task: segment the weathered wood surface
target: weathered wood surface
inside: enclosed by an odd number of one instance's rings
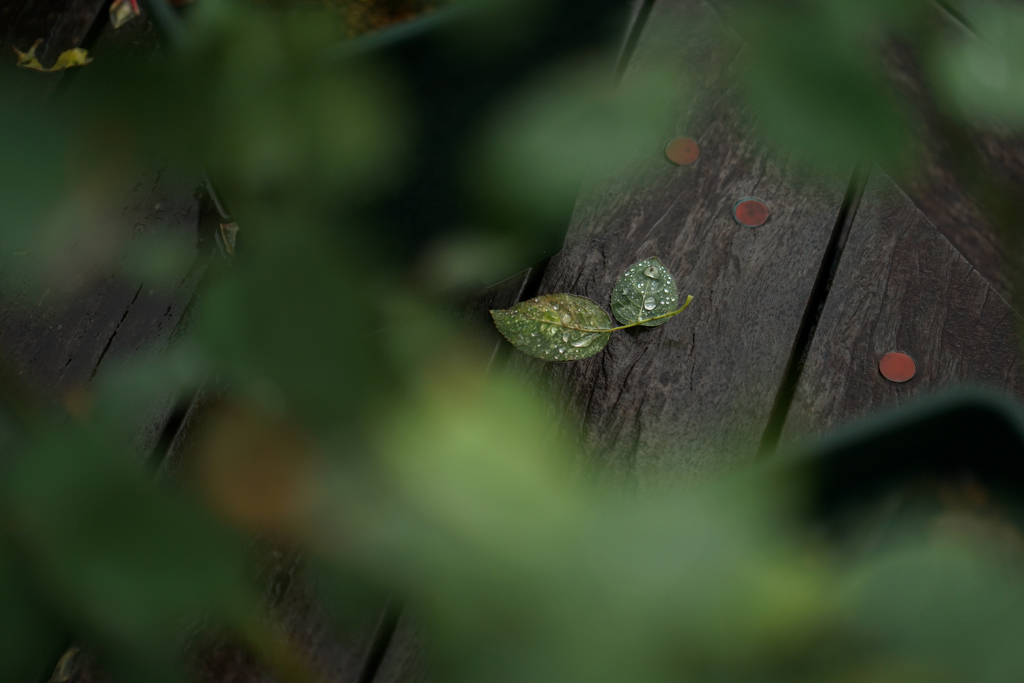
[[[632,262],[657,255],[676,276],[681,292],[696,297],[688,311],[660,328],[614,334],[605,352],[585,361],[551,365],[516,354],[516,365],[551,384],[585,427],[582,444],[605,470],[634,473],[642,486],[652,484],[669,474],[698,479],[731,469],[752,458],[769,417],[824,252],[840,209],[847,178],[814,184],[802,180],[783,160],[774,157],[754,141],[729,68],[741,48],[706,3],[686,0],[664,0],[655,5],[625,78],[666,55],[690,77],[691,88],[680,86],[676,120],[664,129],[662,145],[679,134],[694,138],[701,145],[701,158],[691,167],[676,167],[666,161],[661,146],[654,146],[615,178],[591,184],[580,194],[564,249],[552,260],[541,282],[540,293],[565,292],[587,296],[607,308],[614,281]],[[732,217],[732,205],[749,195],[765,200],[773,214],[764,226],[752,229],[737,224]]]
[[[36,53],[43,66],[51,66],[61,52],[84,45],[108,4],[110,0],[10,0],[0,4],[0,76],[8,88],[25,94],[40,94],[52,91],[65,73],[42,74],[15,67],[14,47],[26,52],[38,38],[44,40]]]
[[[69,238],[56,257],[77,265],[77,269],[94,273],[71,282],[57,282],[43,289],[7,285],[0,294],[0,351],[9,370],[33,390],[52,401],[89,384],[105,362],[165,347],[179,324],[206,266],[199,253],[211,246],[200,224],[199,172],[189,173],[158,164],[142,171],[133,186],[113,201],[102,228],[82,231],[81,239],[108,239],[119,245],[123,253],[104,263],[101,256],[95,265],[74,255],[90,248]],[[25,50],[32,36],[46,38],[45,50],[39,54],[45,65],[60,52],[98,36],[93,45],[100,54],[120,53],[131,44],[151,56],[157,49],[155,39],[145,39],[147,22],[141,17],[115,32],[106,20],[107,3],[94,0],[30,0],[22,3],[7,3],[0,11],[0,31],[4,41],[0,48],[12,55],[3,68],[13,68],[12,44]],[[126,272],[119,266],[130,259],[137,244],[156,235],[172,235],[193,246],[193,258],[160,284]],[[26,80],[46,85],[21,94],[33,100],[50,94],[52,106],[59,106],[59,96],[49,93],[61,75],[15,69]],[[91,71],[102,67],[94,64],[83,68],[84,76],[75,84],[88,89]],[[153,445],[152,428],[146,445]]]
[[[0,295],[0,348],[9,367],[33,389],[46,396],[56,399],[71,389],[89,384],[107,358],[122,358],[143,349],[167,344],[194,291],[203,267],[187,264],[164,285],[148,284],[144,278],[120,271],[119,261],[108,265],[112,270],[71,283],[63,290],[59,283],[45,289],[7,287]],[[144,174],[110,220],[119,223],[111,232],[126,242],[126,252],[130,252],[135,242],[157,234],[175,234],[190,243],[197,258],[201,244],[198,225],[199,203],[195,195],[196,181],[184,186],[162,176],[162,169],[154,168]],[[74,239],[58,249],[67,253],[69,261],[75,261],[74,252],[83,248]],[[83,270],[91,269],[92,264],[80,263]]]
[[[510,307],[520,301],[533,295],[532,291],[539,283],[539,276],[543,270],[543,264],[526,269],[490,286],[482,287],[477,291],[457,298],[457,302],[452,312],[457,322],[467,336],[489,355],[491,367],[495,370],[506,360],[511,350],[494,325],[489,311],[493,309],[501,309]]]
[[[79,46],[86,37],[100,13],[109,4],[108,0],[25,0],[1,3],[0,9],[0,49],[13,55],[11,48],[16,47],[24,51],[28,49],[36,39],[42,38],[44,42],[37,53],[44,66],[49,65],[62,51]]]
[[[399,621],[384,657],[373,679],[374,683],[426,683],[430,680],[429,673],[428,655],[420,635],[411,619],[404,615]]]
[[[872,172],[852,226],[836,275],[805,363],[783,433],[784,442],[819,433],[881,407],[897,406],[911,397],[955,385],[979,384],[1020,396],[1024,386],[1017,334],[1019,319],[1009,305],[877,166]],[[908,383],[895,384],[882,377],[877,366],[881,357],[892,350],[907,353],[916,361],[917,373]]]
[[[377,622],[339,631],[318,604],[315,595],[316,587],[310,582],[307,565],[300,556],[273,550],[268,558],[267,597],[271,611],[284,627],[293,645],[319,676],[322,683],[355,683],[368,680],[366,670],[380,663],[371,661],[378,640],[391,641],[393,625],[386,624],[388,609],[383,605]],[[497,283],[458,298],[459,302],[453,313],[459,322],[482,349],[489,349],[493,359],[499,352],[501,338],[490,323],[489,309],[509,306],[519,299],[530,282],[532,268]],[[201,648],[194,664],[194,671],[201,680],[216,683],[231,681],[251,683],[268,683],[274,680],[256,659],[239,644],[228,640],[223,640]],[[191,462],[191,453],[198,445],[205,421],[218,400],[218,392],[212,386],[200,392],[189,408],[169,447],[161,468],[164,475],[173,478],[187,472]]]
[[[884,168],[939,230],[992,285],[1000,295],[1009,300],[1012,281],[1008,245],[993,223],[985,214],[982,200],[954,162],[943,128],[941,109],[928,85],[924,70],[907,45],[892,43],[886,47],[885,64],[893,85],[912,122],[913,152],[919,162],[909,169]],[[986,173],[991,173],[1008,187],[1024,195],[1024,139],[987,131],[970,131],[967,143]],[[937,2],[932,2],[932,19],[940,29],[952,35],[968,30]],[[737,0],[708,0],[728,24],[741,2]]]
[[[995,227],[979,207],[979,203],[954,168],[947,145],[943,140],[935,103],[926,91],[920,67],[906,50],[893,49],[889,59],[890,71],[900,90],[912,104],[918,123],[918,136],[914,141],[924,163],[907,177],[900,178],[900,185],[912,201],[935,225],[943,235],[984,277],[1003,298],[1010,299],[1012,280],[1004,246]],[[972,141],[990,169],[1024,189],[1024,146],[1013,146],[988,135],[978,135]]]
[[[923,162],[907,176],[899,178],[899,185],[925,215],[980,274],[987,279],[1002,297],[1010,301],[1013,279],[1007,241],[983,210],[984,202],[978,195],[978,188],[970,186],[955,162],[943,133],[938,107],[925,85],[921,67],[907,50],[896,47],[890,51],[888,62],[890,74],[915,114],[917,136],[914,142]],[[1024,141],[981,131],[972,131],[966,143],[984,171],[1020,195],[1024,195]],[[951,26],[949,30],[964,30],[959,26]]]
[[[357,683],[376,634],[374,619],[363,625],[342,630],[334,626],[331,619],[315,598],[316,588],[314,579],[310,576],[307,563],[300,554],[279,549],[271,551],[265,558],[264,574],[268,605],[272,614],[283,627],[291,645],[321,683]],[[277,681],[246,648],[230,640],[222,640],[209,644],[199,644],[198,655],[193,662],[193,672],[199,680],[211,683],[273,683]]]
[[[672,167],[657,147],[649,150],[617,178],[591,183],[580,196],[565,247],[544,272],[539,292],[565,291],[589,296],[606,308],[614,279],[632,262],[657,254],[676,275],[682,291],[697,297],[690,310],[663,328],[615,334],[605,353],[581,363],[548,365],[516,355],[512,368],[553,385],[586,427],[580,441],[606,470],[632,473],[646,486],[671,473],[700,479],[749,461],[766,426],[827,244],[835,226],[846,178],[813,187],[750,139],[747,117],[735,93],[730,66],[741,48],[705,3],[694,0],[658,0],[624,77],[630,78],[667,52],[692,75],[692,89],[680,89],[676,119],[664,131],[664,141],[681,134],[696,138],[703,154],[693,167]],[[951,245],[877,169],[861,205],[808,356],[783,438],[816,433],[878,407],[949,384],[972,380],[1021,391],[1013,314],[1000,296],[1010,289],[995,231],[985,227],[975,202],[947,167],[941,147],[934,147],[929,175],[907,192],[956,246]],[[52,397],[91,379],[105,361],[168,342],[202,273],[191,268],[173,293],[159,293],[113,278],[74,299],[8,302],[0,306],[0,346],[7,344],[19,372]],[[303,561],[291,554],[270,554],[267,571],[268,602],[300,650],[329,683],[367,681],[367,658],[381,634],[370,628],[339,634],[315,603]],[[508,306],[530,294],[537,272],[518,275],[466,301],[462,315],[482,342],[506,355],[485,311]],[[373,679],[382,683],[423,680],[424,654],[411,624],[402,617]],[[272,680],[240,646],[221,641],[199,656],[197,675],[208,682]],[[201,232],[192,195],[167,196],[155,185],[143,187],[130,213],[146,226],[166,223],[168,210],[179,229]],[[79,0],[59,25],[46,27],[43,63],[85,39],[93,0]],[[33,0],[0,7],[0,27],[8,27],[2,46],[40,32],[30,14],[53,0]],[[894,348],[910,352],[918,362],[918,376],[906,385],[891,385],[877,374],[878,355]],[[773,213],[767,225],[754,229],[738,226],[730,215],[735,201],[751,194],[767,202]],[[202,422],[202,396],[176,433],[167,469],[179,468]],[[142,56],[154,42],[148,22],[135,21],[116,35],[105,29],[94,48],[98,56],[112,40],[129,40]],[[991,163],[1018,174],[1023,156],[987,138],[980,140]],[[913,94],[920,82],[911,65],[895,66]],[[718,26],[723,41],[709,40],[702,32],[708,23]],[[84,670],[73,682],[93,681],[97,673]]]

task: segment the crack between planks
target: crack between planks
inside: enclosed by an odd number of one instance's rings
[[[132,300],[129,304],[103,349],[91,373],[89,381],[92,381],[96,376],[103,359],[109,350],[115,337],[141,292],[145,283],[141,283]]]
[[[791,407],[802,372],[836,274],[844,249],[866,185],[870,167],[859,163],[851,174],[843,201],[824,252],[821,263],[793,344],[792,349],[759,445],[757,457],[762,458],[772,455],[777,449],[782,430]]]
[[[386,606],[376,629],[369,649],[360,671],[357,683],[373,683],[378,673],[393,640],[402,611],[401,606],[391,603]]]
[[[388,605],[375,632],[371,646],[363,665],[357,683],[373,683],[393,640],[398,621],[402,611],[400,605]],[[613,83],[620,84],[632,58],[656,0],[638,0],[640,6],[635,18],[628,30],[613,76]],[[530,299],[538,295],[545,273],[550,262],[550,258],[542,261],[532,268],[520,292],[517,303]],[[487,373],[499,373],[503,371],[513,350],[510,345],[499,342],[488,364]],[[596,382],[592,386],[591,399],[596,386]]]
[[[965,29],[975,37],[978,36],[971,21],[961,10],[952,3],[947,0],[935,0],[934,4],[943,12],[963,28]]]
[[[402,610],[402,605],[393,602],[386,605],[372,637],[371,643],[360,670],[357,683],[373,683],[391,646]],[[550,257],[531,267],[515,299],[517,303],[536,297],[539,292]],[[503,372],[513,348],[502,340],[497,343],[487,366],[486,373],[491,376]]]
[[[631,61],[656,0],[637,0],[640,6],[635,18],[629,29],[615,68],[613,83],[621,83],[627,68]]]

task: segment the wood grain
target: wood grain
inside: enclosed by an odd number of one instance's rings
[[[654,485],[668,474],[698,479],[733,468],[750,459],[765,427],[812,285],[842,202],[846,178],[810,183],[785,159],[773,155],[751,137],[749,116],[738,100],[731,66],[741,47],[706,3],[687,0],[664,0],[655,5],[624,80],[665,58],[687,75],[688,88],[680,80],[675,112],[660,140],[612,179],[594,181],[580,194],[564,249],[552,260],[541,283],[540,293],[566,292],[586,296],[607,307],[614,280],[632,263],[656,255],[675,274],[681,293],[696,297],[688,311],[660,328],[615,334],[604,352],[586,361],[551,366],[516,353],[516,366],[536,380],[550,384],[584,427],[579,443],[605,471],[632,473],[641,486]],[[765,201],[773,214],[765,226],[753,229],[739,226],[730,215],[734,203],[751,195]],[[661,146],[680,134],[698,141],[702,154],[694,166],[676,167],[666,161]]]
[[[386,653],[374,678],[374,683],[427,683],[430,679],[428,661],[428,655],[421,636],[410,618],[403,616],[398,623]]]
[[[911,397],[962,384],[980,384],[1019,396],[1024,388],[1017,335],[1019,320],[1009,305],[877,166],[870,176],[809,352],[783,433],[783,442],[818,433],[882,407],[897,406]],[[884,379],[877,368],[880,357],[890,351],[904,351],[916,361],[916,376],[902,385]]]
[[[509,350],[502,337],[495,327],[489,311],[493,309],[502,309],[510,307],[528,295],[531,285],[535,285],[543,266],[536,266],[524,270],[496,283],[458,297],[448,306],[459,326],[470,340],[488,353],[492,369],[497,372],[507,359]]]
[[[195,194],[198,174],[189,182],[169,179],[159,167],[141,173],[134,188],[124,198],[121,213],[109,219],[119,223],[110,230],[125,240],[127,253],[142,239],[158,234],[177,236],[192,246],[194,259],[184,264],[162,284],[147,283],[143,277],[121,271],[118,262],[108,264],[106,272],[98,272],[90,279],[63,289],[57,284],[44,290],[10,283],[0,295],[0,349],[8,366],[38,393],[56,399],[72,388],[86,385],[94,378],[103,363],[154,347],[166,346],[197,285],[203,266],[196,263],[204,237],[199,233],[199,202]],[[74,240],[59,248],[71,253],[77,246]]]
[[[1010,300],[1013,281],[1011,252],[1007,241],[984,211],[984,201],[964,177],[954,158],[944,134],[938,107],[925,85],[925,78],[915,56],[904,47],[894,46],[888,53],[889,74],[914,113],[914,143],[920,164],[910,172],[897,177],[899,185],[922,212],[1003,298]],[[971,130],[967,142],[982,171],[1020,196],[1024,192],[1024,139],[987,131]],[[951,30],[964,29],[956,25]]]
[[[354,683],[358,681],[375,632],[373,618],[363,625],[354,625],[344,629],[337,628],[316,599],[316,585],[301,554],[277,548],[265,556],[264,574],[268,605],[272,614],[283,627],[291,645],[309,666],[321,683]],[[212,683],[273,683],[277,681],[250,651],[230,638],[224,638],[198,646],[191,670],[197,680]]]
[[[62,51],[81,46],[108,6],[109,0],[13,0],[0,3],[0,64],[0,78],[8,88],[8,96],[11,92],[32,95],[40,95],[51,91],[67,72],[41,73],[16,67],[13,48],[27,51],[38,38],[44,41],[36,53],[44,67],[50,67]]]
[[[884,51],[885,65],[898,105],[908,114],[910,155],[914,161],[906,168],[884,168],[924,214],[938,229],[991,284],[1000,295],[1010,301],[1013,276],[1013,249],[983,209],[984,201],[955,161],[944,126],[941,106],[937,103],[917,54],[905,44],[890,41]],[[994,130],[971,129],[967,131],[967,149],[979,164],[979,170],[1019,195],[1024,195],[1024,137]],[[937,3],[931,2],[932,13],[927,19],[937,31],[951,39],[959,39],[968,30]],[[744,4],[736,0],[708,0],[728,24]]]

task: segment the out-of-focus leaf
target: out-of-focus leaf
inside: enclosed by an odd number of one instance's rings
[[[163,492],[118,445],[99,434],[51,425],[7,474],[6,489],[18,538],[37,569],[36,576],[66,615],[106,644],[115,645],[138,657],[163,656],[190,620],[206,614],[229,621],[253,606],[255,593],[250,586],[243,544],[196,508]]]
[[[195,455],[194,473],[213,504],[226,518],[234,523],[257,532],[279,533],[293,531],[302,517],[309,498],[309,479],[313,455],[313,445],[307,435],[285,420],[250,406],[229,404],[221,409],[212,417]]]
[[[26,568],[13,560],[7,548],[0,547],[0,617],[0,679],[13,682],[44,680],[42,676],[53,664],[68,636],[65,627],[50,614],[39,601],[35,589],[28,585],[23,574]]]
[[[632,75],[616,92],[611,88],[609,63],[563,65],[513,95],[500,107],[483,143],[484,170],[469,179],[484,198],[523,224],[545,226],[544,219],[563,216],[570,209],[585,175],[603,176],[650,150],[663,148],[663,137],[674,116],[672,105],[685,85],[679,73],[654,66]]]
[[[668,317],[660,317],[673,311],[678,303],[678,290],[673,276],[656,257],[633,264],[617,281],[613,290],[611,307],[616,319],[624,325],[636,323],[645,326],[658,326],[668,321]]]
[[[737,27],[749,43],[743,57],[742,81],[754,115],[773,145],[792,151],[817,164],[844,169],[862,157],[889,164],[904,163],[908,140],[908,118],[895,97],[882,65],[878,42],[866,39],[860,24],[840,21],[842,14],[830,13],[817,3],[793,4],[787,12],[770,3],[747,3],[736,16]]]
[[[67,192],[67,179],[63,173],[68,149],[75,135],[75,123],[69,113],[27,104],[23,108],[5,107],[0,110],[0,128],[19,133],[0,135],[0,200],[7,209],[0,213],[0,260],[4,267],[0,270],[9,290],[13,280],[21,289],[42,279],[41,269],[35,259],[41,246],[38,226],[54,211],[54,203]]]
[[[149,287],[170,287],[179,284],[183,276],[195,261],[197,256],[196,240],[168,231],[155,231],[135,239],[123,261],[124,273],[138,277]]]
[[[947,105],[960,115],[975,123],[1019,128],[1024,125],[1024,8],[1011,3],[973,3],[969,15],[974,32],[962,31],[955,40],[938,44],[932,60],[933,79]]]
[[[312,589],[318,599],[318,603],[342,629],[371,628],[373,622],[380,618],[381,608],[389,601],[388,588],[380,584],[379,577],[367,577],[361,575],[349,567],[341,567],[324,557],[307,557],[308,574]]]
[[[187,116],[203,115],[193,122],[202,134],[201,154],[238,219],[240,199],[250,203],[277,200],[313,202],[319,208],[331,207],[342,199],[355,203],[371,197],[394,181],[401,172],[403,155],[409,151],[401,98],[387,72],[376,73],[368,64],[357,70],[343,65],[327,69],[315,59],[316,46],[308,44],[318,35],[274,12],[230,2],[198,3],[191,17],[190,40],[182,57],[187,71],[202,88],[201,108]],[[252,223],[243,221],[248,231]]]
[[[286,410],[316,424],[339,425],[373,404],[371,398],[380,388],[381,377],[374,378],[373,312],[380,299],[361,294],[382,287],[380,275],[350,263],[333,245],[299,227],[275,232],[265,224],[250,231],[251,219],[246,226],[252,250],[244,261],[234,264],[230,274],[210,288],[198,311],[197,336],[213,359],[236,380],[236,390],[259,402],[264,402],[271,412]]]
[[[512,240],[471,234],[465,234],[443,239],[432,245],[423,256],[418,269],[423,279],[438,291],[450,288],[478,288],[483,284],[491,284],[514,271],[516,251]]]
[[[841,595],[845,614],[863,635],[883,643],[903,655],[953,675],[953,680],[981,680],[1010,683],[1024,678],[1024,655],[1020,648],[1009,645],[1024,637],[1024,586],[1020,579],[988,560],[983,554],[969,552],[965,547],[943,544],[915,545],[901,548],[860,568],[850,576]]]
[[[322,501],[330,522],[317,526],[327,547],[373,576],[386,578],[401,588],[413,614],[427,630],[439,670],[447,680],[556,680],[613,682],[686,680],[694,671],[730,671],[734,680],[775,680],[764,672],[777,664],[773,652],[786,651],[782,666],[799,660],[800,643],[813,643],[814,629],[826,605],[822,598],[828,575],[778,545],[782,510],[768,490],[730,484],[699,495],[633,498],[595,489],[569,474],[570,445],[560,433],[550,428],[545,404],[509,378],[485,379],[456,358],[419,376],[414,394],[380,426],[378,443],[387,486],[370,491],[334,475]]]
[[[17,66],[43,72],[54,72],[77,66],[83,66],[92,62],[87,50],[80,48],[73,48],[65,51],[60,54],[52,67],[43,67],[36,56],[36,51],[44,40],[40,38],[35,41],[28,51],[23,52],[13,47],[17,57]]]
[[[565,294],[549,294],[519,303],[507,310],[492,310],[491,314],[499,331],[520,351],[544,360],[555,361],[568,361],[585,359],[598,353],[605,347],[610,337],[610,333],[600,331],[612,327],[610,318],[597,304],[588,298]]]

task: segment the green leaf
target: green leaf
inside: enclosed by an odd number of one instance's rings
[[[1024,8],[993,3],[973,7],[969,15],[975,33],[960,32],[954,40],[940,44],[933,57],[931,67],[939,95],[951,109],[973,123],[992,126],[1010,126],[1020,130],[1024,124]]]
[[[0,681],[30,681],[43,680],[41,675],[52,670],[56,658],[66,645],[67,635],[65,628],[41,603],[31,580],[33,568],[18,561],[9,548],[0,546],[0,604],[4,605],[0,613],[0,667]]]
[[[663,324],[669,319],[664,315],[674,311],[678,303],[678,291],[675,281],[668,269],[656,257],[633,264],[616,282],[612,295],[611,306],[615,318],[624,325],[638,324],[651,327]]]
[[[492,310],[491,314],[500,332],[517,348],[526,354],[550,361],[568,361],[585,359],[603,350],[610,337],[611,319],[595,302],[586,298],[563,293],[540,296],[518,304],[507,310]]]
[[[869,19],[849,20],[858,9],[841,12],[836,8],[853,3],[794,3],[792,8],[782,9],[773,3],[751,2],[735,15],[735,28],[748,41],[742,56],[742,86],[761,128],[773,146],[791,151],[803,159],[830,167],[844,167],[863,157],[891,165],[900,161],[908,145],[908,116],[891,88],[882,59],[877,34],[886,28],[886,18],[878,14]],[[865,23],[877,27],[866,33]]]
[[[123,454],[123,446],[99,430],[48,426],[7,473],[4,492],[12,522],[23,536],[26,555],[37,569],[33,577],[53,595],[63,611],[100,640],[144,660],[168,656],[167,649],[189,621],[199,616],[226,621],[255,608],[257,592],[249,583],[244,540],[220,525],[191,501],[169,495]]]

